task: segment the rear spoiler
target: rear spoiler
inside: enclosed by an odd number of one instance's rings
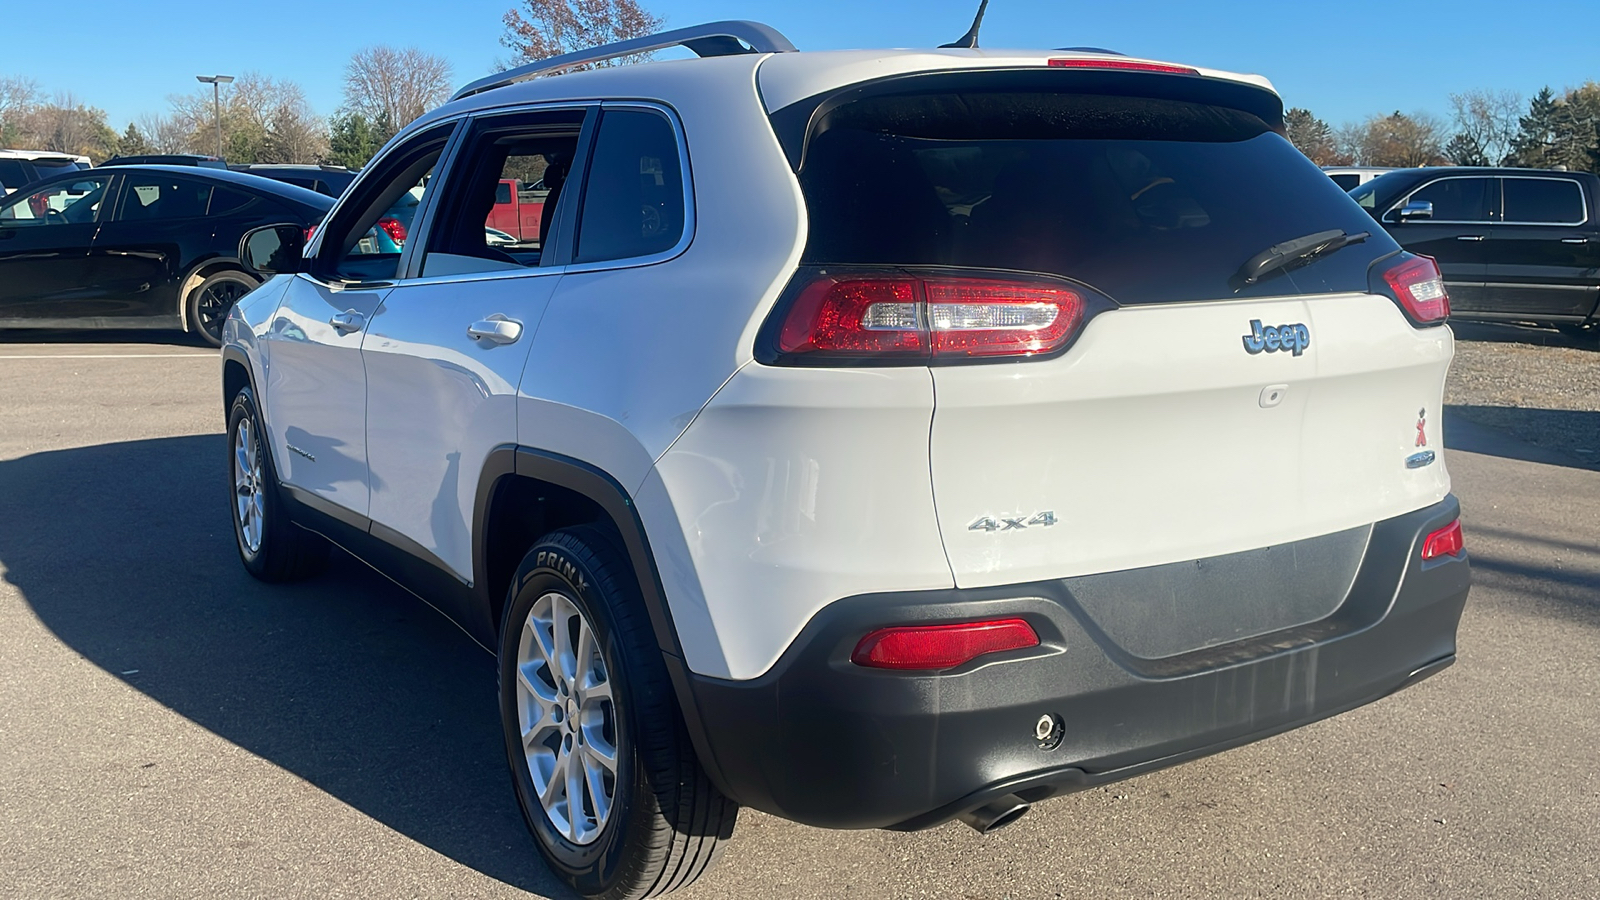
[[[838,107],[865,98],[903,94],[984,92],[1050,92],[1094,94],[1174,100],[1235,109],[1259,118],[1270,130],[1284,134],[1282,99],[1270,89],[1238,80],[1201,75],[1105,68],[1032,66],[1024,68],[969,68],[897,75],[853,84],[801,100],[773,111],[769,117],[790,165],[797,171],[803,166],[806,145],[821,120]]]

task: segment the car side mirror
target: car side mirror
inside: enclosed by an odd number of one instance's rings
[[[1399,221],[1404,222],[1414,220],[1421,220],[1432,219],[1434,212],[1434,207],[1431,201],[1411,200],[1398,212]]]
[[[299,225],[284,224],[258,228],[245,233],[240,242],[239,257],[245,266],[264,276],[280,274],[292,274],[307,270],[307,266],[303,254],[307,241],[307,231]]]

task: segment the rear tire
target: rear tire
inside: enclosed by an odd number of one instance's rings
[[[700,766],[684,726],[662,656],[625,552],[611,533],[590,525],[549,534],[527,553],[511,585],[500,641],[500,695],[503,727],[515,793],[537,847],[553,872],[583,897],[623,900],[658,896],[691,884],[710,866],[733,831],[738,808],[712,785]],[[576,767],[573,779],[562,778],[568,763]]]
[[[230,485],[232,489],[230,507],[237,547],[243,565],[254,577],[266,582],[282,582],[302,579],[318,573],[326,566],[329,548],[326,539],[298,527],[291,521],[281,494],[251,388],[245,387],[235,396],[231,405],[228,424]]]
[[[239,299],[257,287],[258,283],[243,272],[232,270],[226,270],[209,276],[189,294],[185,305],[189,330],[214,347],[221,347],[223,326],[228,314]]]

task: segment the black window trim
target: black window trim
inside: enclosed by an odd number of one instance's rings
[[[1397,224],[1398,220],[1391,216],[1398,210],[1404,207],[1414,195],[1435,184],[1449,180],[1480,179],[1490,182],[1498,193],[1500,176],[1493,174],[1481,174],[1466,173],[1440,176],[1430,179],[1407,191],[1382,214],[1380,221],[1385,224]],[[1462,220],[1428,219],[1418,220],[1423,224],[1440,224],[1482,226],[1503,224],[1498,216],[1503,217],[1503,203],[1499,209],[1491,207],[1490,213],[1491,218],[1483,220]]]
[[[1495,176],[1503,181],[1514,179],[1565,182],[1577,190],[1583,217],[1575,222],[1542,222],[1506,221],[1504,209],[1504,190],[1502,185],[1501,196],[1502,200],[1501,219],[1496,221],[1495,225],[1543,227],[1579,227],[1588,223],[1590,219],[1588,198],[1581,182],[1575,178],[1557,175],[1535,174],[1503,174]]]
[[[426,254],[423,249],[430,238],[442,190],[428,191],[413,221],[419,224],[404,250],[398,283],[434,284],[541,276],[564,273],[571,256],[571,234],[576,218],[577,197],[559,207],[560,218],[556,224],[556,240],[551,244],[553,263],[519,270],[498,270],[447,275],[425,276],[421,274]],[[440,169],[436,177],[441,188],[448,184],[460,155],[473,135],[478,122],[503,117],[564,110],[586,110],[574,162],[575,170],[580,164],[585,170],[598,120],[597,112],[601,104],[597,100],[550,102],[491,108],[464,114],[447,150],[448,158],[442,157]],[[541,247],[541,259],[546,255]]]
[[[451,131],[434,166],[434,177],[441,180],[448,176],[449,166],[465,130],[462,125],[468,117],[467,112],[431,121],[413,129],[409,128],[387,142],[363,169],[362,174],[338,199],[321,220],[313,240],[306,250],[307,268],[297,275],[332,290],[356,289],[396,283],[410,272],[418,241],[408,239],[399,256],[395,277],[378,282],[350,282],[330,277],[332,266],[319,263],[332,223],[345,212],[346,205],[354,203],[367,182],[374,180],[382,173],[374,163],[382,164],[395,152],[439,127],[449,125]],[[438,191],[425,191],[412,222],[427,222],[426,216],[430,216]]]
[[[666,104],[654,101],[628,100],[624,101],[604,101],[600,103],[602,117],[606,110],[629,110],[653,112],[664,117],[668,122],[677,145],[684,200],[684,223],[679,239],[671,248],[653,254],[585,263],[570,263],[565,266],[565,272],[573,274],[650,266],[674,259],[686,252],[693,241],[696,228],[696,212],[694,200],[693,179],[683,126],[675,110]],[[582,191],[570,207],[573,223],[581,227],[577,220],[577,215],[587,190],[592,153],[587,153],[584,159]],[[566,234],[576,237],[576,229],[567,229]],[[566,224],[568,220],[564,215],[562,223]]]

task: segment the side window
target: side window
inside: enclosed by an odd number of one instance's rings
[[[221,216],[239,213],[255,203],[257,199],[254,195],[227,187],[218,186],[213,189],[208,214],[212,216]]]
[[[571,168],[588,110],[573,109],[515,113],[477,119],[457,154],[430,229],[421,273],[424,277],[514,270],[551,264],[544,250],[554,245],[566,171]]]
[[[1360,176],[1357,174],[1336,174],[1330,176],[1331,180],[1342,189],[1348,191],[1360,185]]]
[[[11,195],[0,207],[0,227],[15,226],[46,226],[89,223],[95,221],[109,181],[109,176],[87,176],[70,182],[57,182],[30,192],[19,191]]]
[[[1434,205],[1432,221],[1451,222],[1487,222],[1492,220],[1491,209],[1493,180],[1488,178],[1447,178],[1428,185],[1410,196],[1410,201],[1427,201]]]
[[[1569,179],[1521,177],[1507,177],[1501,180],[1504,196],[1504,221],[1518,223],[1579,224],[1586,219],[1581,185]]]
[[[0,159],[0,185],[7,185],[14,189],[22,187],[32,179],[24,169],[23,164],[20,160],[10,159]]]
[[[209,184],[157,174],[137,173],[127,176],[118,218],[124,221],[149,221],[200,217],[205,215],[210,198],[211,188]]]
[[[432,175],[457,124],[452,122],[424,130],[371,163],[363,177],[331,215],[312,270],[320,279],[349,281],[384,281],[398,277],[399,261],[415,223],[416,214],[432,182]]]
[[[670,250],[679,241],[685,227],[685,201],[677,140],[671,124],[662,114],[645,110],[609,109],[603,113],[584,189],[575,262],[590,262],[641,257]]]

